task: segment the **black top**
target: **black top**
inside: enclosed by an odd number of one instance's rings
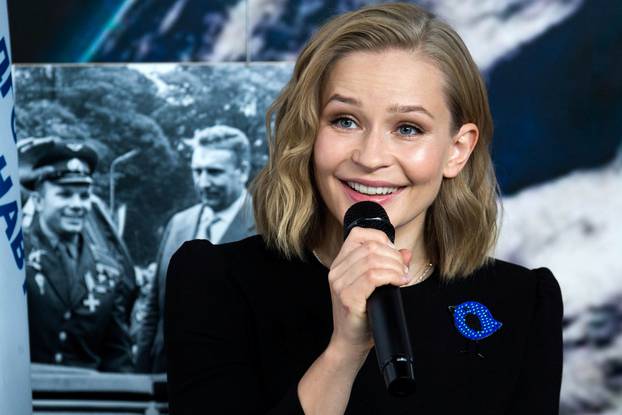
[[[332,332],[332,312],[326,268],[309,253],[307,262],[296,259],[288,260],[266,247],[261,237],[256,236],[232,243],[215,246],[205,240],[186,242],[172,258],[168,272],[165,317],[165,334],[168,359],[169,404],[172,415],[201,414],[303,414],[297,395],[297,384],[314,360],[325,350]],[[372,350],[355,380],[346,413],[351,414],[538,414],[557,414],[562,370],[562,302],[559,286],[549,269],[541,268],[532,271],[503,261],[496,260],[465,279],[444,284],[436,272],[422,283],[401,289],[415,359],[416,393],[406,398],[392,397],[387,393]],[[448,308],[470,300],[482,302],[503,325],[497,332],[475,344],[459,333]]]

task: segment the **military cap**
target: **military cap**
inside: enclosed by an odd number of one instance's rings
[[[33,190],[38,182],[49,180],[56,183],[73,184],[92,184],[92,174],[97,164],[98,158],[97,154],[93,148],[84,142],[64,140],[57,137],[45,137],[43,138],[31,138],[18,143],[18,153],[21,173],[20,182],[26,189]]]

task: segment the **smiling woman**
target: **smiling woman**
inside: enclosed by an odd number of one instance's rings
[[[396,245],[406,247],[417,247],[410,264],[420,266],[429,262],[426,244],[417,244],[416,239],[423,234],[427,209],[435,200],[444,178],[454,178],[464,166],[478,140],[478,127],[472,123],[465,123],[456,131],[452,131],[451,115],[444,101],[442,73],[423,55],[399,49],[352,53],[338,60],[327,78],[323,93],[318,131],[314,146],[313,161],[315,181],[323,202],[334,218],[342,218],[350,205],[354,202],[369,200],[383,205],[396,229]],[[335,257],[337,252],[329,252],[326,256]],[[432,262],[439,264],[438,256]],[[373,71],[360,68],[373,67]]]
[[[426,152],[439,151],[443,142],[452,150],[449,170],[442,172],[443,184],[437,183],[438,196],[427,200],[430,210],[417,218],[424,226],[426,255],[440,268],[442,277],[448,279],[470,273],[485,264],[496,239],[497,185],[489,153],[493,127],[484,83],[474,62],[459,36],[447,25],[418,8],[400,5],[382,6],[382,12],[360,11],[351,18],[346,14],[331,21],[311,39],[298,58],[292,78],[268,112],[267,123],[275,116],[275,128],[268,166],[256,177],[254,194],[257,226],[269,245],[288,255],[303,256],[305,247],[311,246],[320,250],[328,249],[327,256],[334,257],[341,244],[341,228],[338,222],[346,211],[330,209],[312,188],[321,185],[312,181],[313,173],[305,169],[329,153],[316,151],[321,142],[333,146],[330,154],[342,145],[342,140],[321,140],[327,122],[346,130],[357,127],[366,133],[378,135],[377,128],[389,128],[386,123],[397,122],[393,135],[408,135],[411,139],[409,155],[413,156],[413,147],[420,147],[419,157],[427,158]],[[371,116],[377,116],[380,106],[387,116],[383,126],[369,125]],[[378,181],[370,176],[385,176],[385,171],[357,173],[358,179]],[[388,152],[396,150],[396,140],[388,142]],[[387,206],[389,217],[393,220],[393,206]],[[333,215],[324,214],[327,206]],[[317,247],[329,241],[328,247]],[[370,153],[375,152],[371,141]]]
[[[269,161],[252,185],[258,236],[222,246],[199,240],[184,244],[172,258],[168,274],[165,324],[171,413],[180,414],[200,413],[206,400],[215,412],[243,414],[398,414],[488,413],[493,414],[558,413],[562,352],[561,335],[562,303],[558,283],[547,268],[530,270],[489,257],[496,238],[497,187],[489,152],[492,124],[485,85],[466,47],[452,28],[417,6],[406,4],[383,4],[335,17],[313,36],[298,58],[292,78],[268,112],[266,120],[271,140]],[[415,358],[416,392],[406,398],[388,395],[376,359],[367,312],[368,297],[380,286],[398,285]],[[373,201],[383,206],[395,228],[395,242],[378,230],[355,227],[343,241],[344,213],[358,201]]]

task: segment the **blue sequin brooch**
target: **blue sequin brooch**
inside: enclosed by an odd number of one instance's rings
[[[455,326],[460,334],[466,338],[474,341],[478,341],[490,336],[502,327],[502,323],[494,319],[489,309],[482,304],[476,301],[468,301],[455,306],[449,306],[450,313],[452,311]]]

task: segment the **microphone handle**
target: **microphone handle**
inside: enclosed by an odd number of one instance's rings
[[[379,367],[383,375],[388,392],[396,396],[406,396],[412,394],[415,389],[414,362],[401,294],[398,286],[386,285],[377,287],[368,299],[367,306],[368,319],[372,330]],[[358,202],[350,208],[344,217],[344,240],[354,227],[371,228],[383,231],[392,243],[395,238],[395,230],[382,207],[374,202]]]
[[[368,300],[367,309],[369,322],[372,330],[379,367],[383,375],[388,392],[396,396],[407,396],[414,392],[415,387],[414,364],[411,344],[406,325],[406,321],[400,288],[389,284],[375,289]]]

